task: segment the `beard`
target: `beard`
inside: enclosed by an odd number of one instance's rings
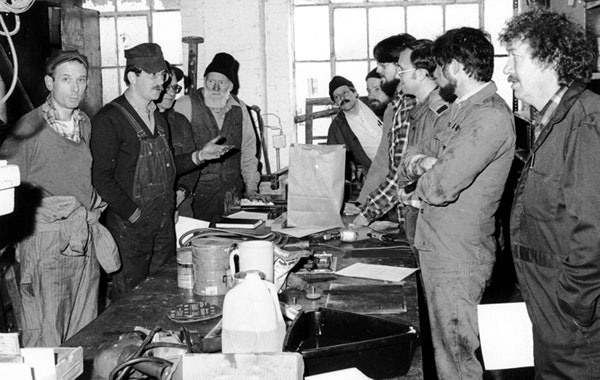
[[[449,83],[442,87],[440,87],[440,89],[439,93],[441,98],[446,101],[450,103],[454,102],[457,98],[456,93],[456,81],[455,81],[450,80]]]
[[[400,82],[400,80],[396,78],[395,79],[391,81],[383,80],[381,83],[381,89],[389,98],[393,97],[397,89]]]
[[[205,90],[204,94],[205,96],[205,104],[210,108],[223,108],[226,104],[229,97],[229,93],[218,92]]]

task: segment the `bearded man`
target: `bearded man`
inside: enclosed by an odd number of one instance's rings
[[[250,199],[260,198],[257,191],[260,178],[256,153],[256,138],[246,104],[233,94],[234,87],[238,87],[238,72],[239,64],[229,53],[217,53],[206,69],[204,75],[204,87],[178,99],[174,109],[185,116],[192,125],[193,131],[199,138],[198,145],[203,146],[221,135],[221,142],[232,149],[221,157],[203,162],[200,169],[200,176],[192,191],[192,210],[195,218],[211,222],[219,220],[224,213],[224,202],[227,196],[239,197],[243,195]]]

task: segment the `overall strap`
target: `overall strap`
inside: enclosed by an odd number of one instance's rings
[[[127,109],[120,104],[116,102],[112,101],[114,102],[109,103],[114,106],[122,112],[128,120],[135,130],[137,135],[139,139],[142,139],[147,137],[146,133],[140,125],[139,123]]]

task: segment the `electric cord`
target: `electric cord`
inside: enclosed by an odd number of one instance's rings
[[[121,371],[122,371],[120,376],[116,378],[116,380],[123,379],[129,368],[134,365],[145,362],[152,362],[160,364],[170,365],[174,364],[172,362],[165,359],[160,358],[156,357],[151,357],[145,356],[147,357],[139,357],[128,360],[120,364],[116,367],[111,372],[107,380],[115,380],[115,379],[115,375]]]
[[[6,0],[0,0],[0,12],[15,13],[22,13],[28,10],[33,4],[35,0],[11,0],[10,3]]]
[[[109,376],[109,380],[114,380],[114,376],[120,371],[122,371],[115,380],[122,380],[128,373],[132,365],[137,363],[131,363],[127,366],[123,366],[123,364],[133,361],[136,359],[144,359],[140,357],[144,351],[146,347],[151,341],[156,333],[162,329],[159,327],[155,327],[144,339],[139,347],[125,362],[118,366],[113,370]],[[154,359],[159,359],[158,357]]]

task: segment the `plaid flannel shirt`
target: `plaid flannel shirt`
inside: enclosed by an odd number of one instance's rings
[[[399,190],[398,183],[398,170],[404,149],[407,143],[407,136],[409,125],[409,111],[416,105],[416,98],[407,96],[400,92],[396,92],[393,101],[393,105],[394,115],[392,121],[392,127],[388,135],[388,140],[390,141],[389,152],[389,169],[388,174],[379,187],[370,193],[361,214],[370,222],[382,216],[393,208],[399,203],[398,194]]]
[[[58,122],[56,116],[57,112],[52,99],[52,95],[49,95],[46,101],[42,106],[42,113],[45,120],[52,129],[60,135],[72,141],[79,143],[81,140],[81,132],[80,124],[84,117],[81,110],[75,109],[73,113],[74,128],[71,130],[64,128],[64,124]]]

